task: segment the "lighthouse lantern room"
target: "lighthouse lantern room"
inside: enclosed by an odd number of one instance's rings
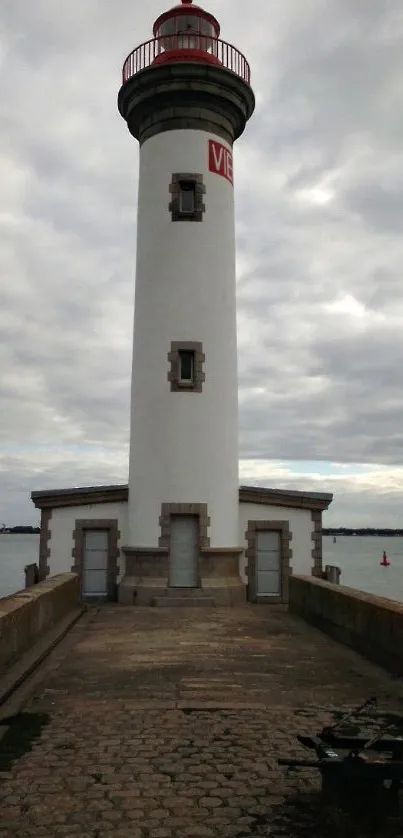
[[[239,576],[239,519],[237,361],[233,160],[233,141],[241,135],[255,107],[248,64],[240,52],[219,38],[221,28],[214,16],[186,0],[159,16],[153,27],[154,38],[136,48],[124,64],[118,108],[140,148],[130,450],[128,516],[124,577],[120,586],[120,601],[150,603],[169,597],[171,602],[184,597],[225,602],[245,599],[245,587]]]
[[[189,60],[196,60],[209,61],[213,63],[219,63],[215,48],[220,34],[220,25],[214,17],[200,8],[192,5],[192,0],[185,0],[182,4],[162,14],[156,21],[153,28],[154,37],[158,42],[159,53],[153,63],[161,63],[165,61],[183,60],[185,49]]]

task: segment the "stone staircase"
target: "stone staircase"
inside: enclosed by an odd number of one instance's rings
[[[215,602],[213,597],[207,596],[201,588],[181,588],[177,587],[171,588],[168,587],[163,595],[154,597],[151,604],[156,607],[215,607]]]

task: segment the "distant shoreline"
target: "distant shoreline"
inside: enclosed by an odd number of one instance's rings
[[[376,536],[383,537],[403,537],[403,530],[399,529],[365,528],[357,528],[353,529],[341,528],[337,529],[329,528],[322,528],[322,536],[365,536],[372,537]]]
[[[0,531],[0,535],[27,534],[37,535],[40,534],[40,527],[17,526],[15,527],[7,527],[1,530]]]

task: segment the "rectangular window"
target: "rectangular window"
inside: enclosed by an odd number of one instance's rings
[[[179,209],[180,213],[185,214],[194,214],[196,208],[196,204],[195,183],[190,181],[184,181],[180,183],[179,204]]]
[[[182,172],[182,173],[172,173],[172,180],[169,186],[169,191],[171,195],[171,200],[169,204],[169,210],[173,221],[192,222],[201,222],[206,209],[203,198],[206,192],[202,174],[196,173]]]
[[[180,367],[179,374],[179,379],[181,383],[190,384],[194,384],[195,360],[195,352],[188,350],[179,351],[179,361]]]
[[[203,366],[205,361],[205,356],[202,343],[197,341],[188,341],[172,341],[167,357],[170,367],[167,377],[171,385],[171,392],[180,392],[185,390],[188,392],[201,393],[203,389],[203,385],[205,381],[205,374]]]

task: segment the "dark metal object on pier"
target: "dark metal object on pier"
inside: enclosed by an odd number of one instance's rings
[[[316,759],[294,759],[280,758],[278,763],[292,769],[305,767],[319,769],[322,779],[322,793],[326,801],[358,814],[370,811],[379,815],[397,815],[399,811],[399,792],[403,785],[403,718],[396,716],[383,721],[381,716],[376,714],[377,701],[375,697],[371,697],[362,705],[349,713],[333,726],[324,728],[317,736],[297,736],[299,743],[315,751]]]

